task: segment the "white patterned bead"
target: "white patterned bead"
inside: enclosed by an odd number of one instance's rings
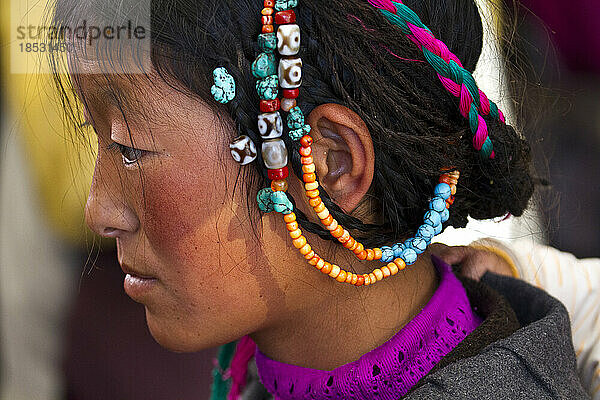
[[[263,113],[258,115],[258,129],[260,134],[263,139],[274,139],[282,136],[283,132],[283,122],[281,116],[279,112],[274,112],[270,113]]]
[[[281,108],[284,112],[288,112],[294,107],[297,105],[297,102],[295,98],[289,99],[291,98],[284,98],[282,99],[281,100]]]
[[[298,54],[300,47],[300,27],[296,24],[288,24],[284,25],[279,25],[277,32],[277,43],[278,51],[281,55],[285,56],[294,55]]]
[[[270,140],[263,142],[262,147],[262,155],[265,166],[269,169],[277,169],[282,168],[286,166],[288,162],[288,156],[286,147],[282,139],[276,140]]]
[[[278,73],[280,86],[285,89],[292,89],[297,88],[301,85],[302,79],[302,62],[301,58],[294,58],[290,59],[281,59],[279,63]]]
[[[242,165],[246,165],[256,159],[257,155],[256,147],[253,141],[246,135],[242,135],[235,139],[229,146],[231,151],[232,156],[234,160]]]

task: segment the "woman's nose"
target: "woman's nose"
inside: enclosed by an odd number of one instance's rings
[[[123,191],[124,186],[118,183],[114,185],[109,185],[110,177],[104,177],[109,179],[102,179],[97,166],[94,173],[90,190],[85,209],[85,219],[88,226],[96,233],[101,236],[108,238],[115,238],[125,234],[135,232],[139,226],[139,222],[133,210],[127,205]],[[116,175],[114,179],[120,179]]]

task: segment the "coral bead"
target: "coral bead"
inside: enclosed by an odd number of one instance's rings
[[[317,260],[315,264],[315,267],[320,270],[325,266],[326,262],[322,259],[320,257],[316,256]]]
[[[391,276],[391,272],[387,265],[381,268],[381,270],[383,274],[384,278]]]
[[[307,157],[301,157],[301,162],[303,165],[307,165],[315,163],[314,162],[312,155]]]
[[[267,16],[272,15],[273,15],[274,11],[273,8],[269,7],[266,7],[261,10],[261,15]]]
[[[296,239],[300,237],[302,234],[301,230],[300,229],[296,229],[294,230],[289,232],[289,234],[292,239]]]
[[[331,224],[326,227],[327,230],[331,231],[335,230],[338,226],[338,224],[336,220],[334,219]]]
[[[292,212],[292,213],[284,215],[284,220],[286,223],[290,223],[296,221],[296,217],[295,213]]]
[[[272,25],[263,25],[261,31],[263,33],[273,33],[274,31],[274,26]]]
[[[317,182],[310,182],[305,184],[305,190],[310,191],[317,189],[318,189],[319,185]]]
[[[304,174],[303,175],[303,181],[306,183],[315,182],[317,177],[315,173],[306,173]]]
[[[319,196],[319,190],[317,189],[313,190],[311,190],[306,192],[307,197],[314,198]]]
[[[453,204],[455,200],[455,196],[451,196],[446,200],[447,204],[451,205]]]
[[[293,240],[293,245],[298,249],[304,246],[307,242],[306,238],[303,236],[301,236],[296,239]]]
[[[355,285],[357,285],[359,277],[358,276],[358,275],[353,273],[352,275],[352,279],[350,283],[350,284]]]
[[[369,261],[373,260],[374,258],[375,253],[374,252],[372,249],[367,249],[366,251],[367,255],[366,260]]]
[[[286,180],[284,179],[280,179],[282,180],[273,180],[271,183],[271,188],[274,192],[279,191],[287,191],[288,188],[288,184]]]
[[[340,274],[334,279],[339,282],[345,282],[348,275],[346,271],[342,270],[338,273]]]
[[[374,259],[378,260],[382,258],[382,252],[381,248],[374,248]]]
[[[309,201],[310,206],[314,208],[315,207],[316,207],[323,202],[322,201],[320,197],[315,197],[317,198],[310,198]]]
[[[310,147],[301,147],[299,150],[300,155],[306,157],[310,156],[312,153],[312,148]]]
[[[277,169],[271,169],[267,172],[269,180],[279,180],[287,178],[289,174],[289,171],[287,166],[285,166],[285,167]]]
[[[339,242],[342,243],[346,243],[350,238],[351,237],[348,231],[346,230],[344,230],[342,236],[338,238]]]
[[[264,7],[270,7],[270,8],[274,7],[275,3],[275,0],[264,0]]]
[[[394,260],[394,264],[398,267],[399,270],[403,270],[406,266],[406,265],[405,261],[401,258],[397,258]]]
[[[371,284],[370,274],[369,276],[369,274],[365,274],[363,275],[364,281],[364,285],[366,286]]]
[[[307,174],[308,173],[314,173],[316,170],[316,168],[314,164],[311,164],[307,165],[303,165],[302,168],[303,173]]]
[[[335,238],[340,238],[343,234],[344,233],[344,229],[340,226],[338,224],[338,227],[332,231],[331,232],[332,236],[337,237]]]
[[[282,90],[282,94],[284,98],[294,99],[298,97],[299,95],[299,89],[297,88],[293,89],[284,89]]]
[[[299,225],[297,221],[293,221],[286,224],[286,227],[289,232],[290,230],[290,232],[295,230],[298,229]]]
[[[391,262],[387,264],[388,269],[390,270],[390,274],[393,275],[397,274],[399,270],[398,266],[393,262]]]
[[[350,283],[351,285],[354,275],[354,274],[350,272],[345,271],[347,275],[346,276],[346,280],[344,282],[346,283]]]
[[[329,210],[325,208],[321,212],[317,213],[318,218],[322,220],[322,219],[327,218],[330,214]]]
[[[280,11],[276,13],[275,14],[274,19],[275,17],[275,23],[279,25],[288,24],[294,23],[296,20],[296,16],[294,10],[286,10],[284,11]]]
[[[361,260],[366,260],[367,256],[367,252],[363,250],[362,252],[361,250],[361,252],[357,254],[357,258],[359,258]]]
[[[316,213],[319,213],[326,209],[326,207],[323,202],[320,202],[314,207],[313,208]]]
[[[314,266],[317,266],[320,259],[315,253],[312,258],[308,260],[308,263]]]
[[[315,256],[315,252],[312,250],[304,256],[306,260],[310,260]]]
[[[325,261],[323,268],[320,270],[325,274],[329,274],[332,270],[332,265],[330,263],[326,262]]]
[[[330,213],[326,218],[322,219],[321,218],[321,223],[326,226],[330,225],[333,221],[333,217]]]
[[[311,147],[313,143],[313,140],[311,136],[307,135],[306,135],[301,138],[300,143],[303,147]]]
[[[304,256],[305,256],[311,252],[312,250],[311,246],[308,243],[301,248],[300,249],[300,253]]]
[[[332,278],[337,278],[339,275],[341,271],[340,267],[334,264],[333,263],[332,268],[329,274]]]
[[[363,247],[362,243],[357,242],[358,244],[354,251],[354,253],[358,255],[360,253],[364,250],[364,245]]]
[[[373,273],[378,281],[382,280],[384,277],[384,275],[380,268],[373,270]]]
[[[270,15],[263,15],[261,18],[261,23],[264,25],[273,25],[273,17]]]
[[[269,113],[274,112],[280,109],[280,101],[279,99],[276,99],[272,100],[261,100],[260,103],[260,111],[263,113]]]
[[[348,248],[346,249],[351,249],[356,243],[355,239],[351,237],[350,237],[348,241],[345,244],[344,242],[344,247]]]
[[[369,275],[371,283],[372,284],[377,282],[377,278],[373,272],[372,271]]]
[[[364,285],[365,281],[365,277],[361,275],[357,275],[357,279],[355,284],[356,286],[360,286]]]

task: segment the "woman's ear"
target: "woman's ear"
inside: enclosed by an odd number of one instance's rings
[[[338,104],[329,103],[318,106],[308,115],[307,122],[312,127],[311,134],[313,139],[312,154],[320,183],[336,203],[347,213],[353,211],[358,205],[369,189],[373,179],[374,169],[374,153],[372,140],[366,124],[357,114],[348,108]]]

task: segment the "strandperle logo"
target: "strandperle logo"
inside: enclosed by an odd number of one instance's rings
[[[109,7],[108,11],[114,11],[114,15],[92,9],[71,25],[55,25],[49,21],[52,11],[45,7],[46,3],[35,0],[11,0],[11,36],[10,40],[11,72],[18,74],[52,73],[51,63],[59,59],[64,66],[71,55],[75,55],[75,58],[92,57],[109,49],[119,56],[128,55],[134,62],[124,62],[119,65],[118,73],[142,73],[149,63],[150,45],[150,0],[145,0],[146,6],[139,0],[135,0],[136,7],[122,6],[130,0],[121,0],[113,6],[106,6],[110,1],[101,5]],[[76,71],[80,73],[112,73],[108,70],[101,70],[88,69]],[[120,6],[127,10],[132,10],[131,13],[121,13]]]

